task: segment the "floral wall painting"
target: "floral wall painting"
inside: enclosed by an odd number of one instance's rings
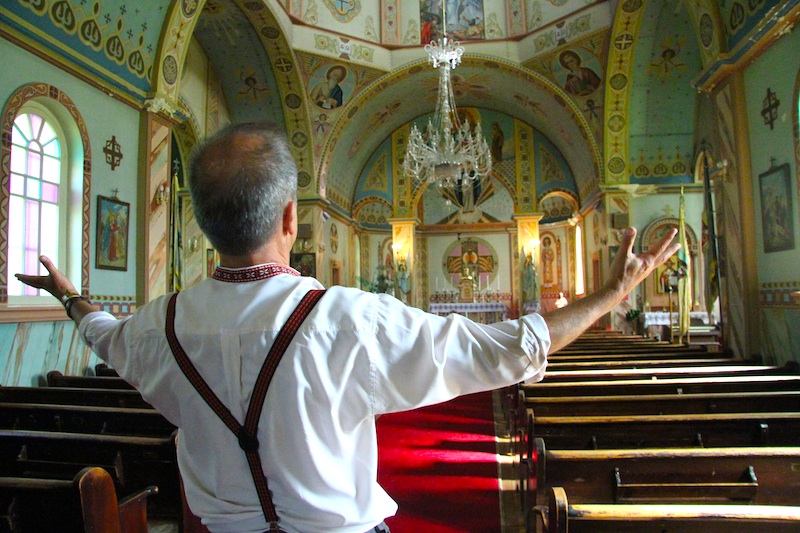
[[[770,169],[759,175],[760,194],[762,229],[764,252],[768,253],[787,250],[791,250],[795,248],[793,207],[792,202],[789,166],[788,162],[778,166],[772,165]]]
[[[595,92],[601,85],[600,70],[599,64],[596,58],[590,54],[584,54],[575,49],[568,49],[557,55],[554,61],[553,70],[567,92],[574,96],[588,96]]]
[[[309,95],[314,104],[320,108],[328,110],[341,107],[352,93],[353,86],[352,77],[347,68],[340,64],[327,64],[318,69],[311,78],[310,83],[311,91]]]
[[[96,265],[97,269],[105,269],[126,271],[128,260],[128,245],[130,204],[122,201],[117,198],[98,196],[97,203]]]

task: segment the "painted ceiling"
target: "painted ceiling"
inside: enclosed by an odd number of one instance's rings
[[[301,175],[301,194],[310,197],[329,195],[346,212],[357,195],[358,181],[376,151],[398,130],[435,109],[436,76],[419,41],[424,11],[433,9],[430,0],[146,0],[4,0],[0,8],[0,30],[54,57],[129,100],[140,103],[163,94],[169,99],[185,54],[179,50],[192,37],[200,44],[217,74],[232,120],[270,119],[285,123],[300,159]],[[755,33],[764,30],[764,15],[775,15],[800,1],[754,0],[623,0],[619,2],[580,0],[447,0],[449,10],[466,3],[483,6],[480,32],[466,34],[464,62],[454,72],[457,105],[502,112],[540,132],[566,161],[581,203],[589,200],[605,181],[607,169],[619,170],[622,182],[658,183],[658,179],[688,180],[693,148],[694,84],[710,73],[722,50],[741,55]],[[328,109],[312,103],[312,93],[330,67],[346,65],[342,103]],[[592,74],[579,85],[569,81],[564,52],[571,49]],[[607,141],[619,120],[624,120],[625,145],[618,169]],[[629,100],[621,99],[614,83],[627,77],[637,93]],[[635,23],[638,40],[627,60],[622,54],[629,41],[628,29]],[[657,159],[668,159],[668,173],[654,174]]]

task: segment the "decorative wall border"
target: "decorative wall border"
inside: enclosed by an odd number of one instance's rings
[[[138,306],[134,298],[129,297],[111,296],[105,296],[93,295],[91,298],[93,304],[99,307],[100,310],[111,314],[118,318],[123,318],[132,315]]]
[[[759,298],[761,307],[785,307],[800,308],[800,299],[792,294],[800,292],[800,281],[793,281],[791,282],[782,282],[762,283],[759,289]]]
[[[91,148],[88,130],[82,116],[71,98],[56,87],[45,83],[26,84],[12,94],[4,107],[0,121],[0,135],[2,135],[0,149],[0,303],[8,304],[7,286],[8,226],[10,164],[13,122],[23,106],[29,101],[47,98],[54,100],[65,108],[71,115],[79,132],[83,150],[82,220],[81,225],[81,294],[89,295],[89,244],[91,173],[92,165]]]

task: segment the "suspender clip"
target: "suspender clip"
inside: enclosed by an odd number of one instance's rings
[[[239,432],[237,436],[239,445],[242,450],[246,453],[253,452],[257,451],[259,447],[259,442],[257,437],[251,434],[243,426]]]

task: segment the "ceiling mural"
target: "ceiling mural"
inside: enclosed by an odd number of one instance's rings
[[[195,27],[193,36],[198,40],[209,60],[215,67],[216,75],[225,82],[221,85],[234,122],[246,121],[256,117],[281,124],[285,124],[281,97],[271,61],[254,28],[240,8],[230,0],[208,0]]]
[[[151,88],[152,68],[164,19],[170,2],[166,0],[149,1],[146,7],[137,1],[88,2],[84,0],[6,0],[0,8],[0,18],[12,23],[44,47],[55,53],[64,53],[68,58],[93,72],[115,88],[137,98],[143,98]]]
[[[473,107],[483,110],[497,110],[532,126],[551,142],[570,164],[572,175],[576,176],[576,186],[582,196],[590,194],[598,182],[596,159],[586,158],[586,154],[600,154],[587,122],[575,104],[563,96],[565,92],[550,81],[536,74],[512,65],[478,58],[466,57],[454,73],[454,90],[459,109]],[[433,111],[438,87],[437,72],[426,63],[415,63],[408,67],[383,76],[347,104],[339,120],[333,127],[322,154],[321,163],[327,170],[328,188],[352,192],[342,200],[348,203],[341,206],[348,210],[353,198],[352,173],[366,167],[368,158],[399,128]],[[483,131],[489,138],[491,127],[490,123]]]
[[[692,38],[693,24],[686,9],[677,9],[667,3],[647,2],[642,23],[649,30],[640,34],[636,44],[633,63],[632,90],[629,109],[638,109],[638,113],[629,113],[629,167],[633,174],[629,179],[631,183],[648,184],[693,182],[692,163],[695,151],[694,142],[695,120],[698,94],[691,82],[701,71],[702,65],[697,38]]]
[[[527,63],[527,67],[546,77],[562,88],[580,109],[598,144],[602,144],[602,106],[605,90],[605,68],[607,61],[607,48],[605,44],[608,40],[608,30],[603,30],[582,38],[569,47],[545,54],[534,60]]]
[[[150,0],[143,2],[132,0],[4,0],[0,5],[0,32],[132,105],[184,119],[179,92],[189,42],[195,39],[210,61],[232,120],[268,119],[284,124],[299,166],[300,198],[328,200],[334,209],[378,225],[384,225],[399,174],[391,159],[404,143],[404,128],[434,111],[439,79],[420,44],[440,33],[439,0]],[[536,210],[552,191],[565,191],[579,202],[589,201],[602,185],[657,184],[684,180],[690,175],[696,87],[709,88],[727,75],[722,51],[740,57],[752,47],[753,38],[777,24],[776,20],[798,4],[798,0],[673,0],[448,0],[447,30],[467,44],[462,64],[452,73],[458,109],[475,109],[483,118],[485,138],[500,152],[492,186],[523,208]],[[507,155],[516,142],[515,154],[524,147],[531,160],[517,166]],[[404,185],[405,210],[420,203]]]

